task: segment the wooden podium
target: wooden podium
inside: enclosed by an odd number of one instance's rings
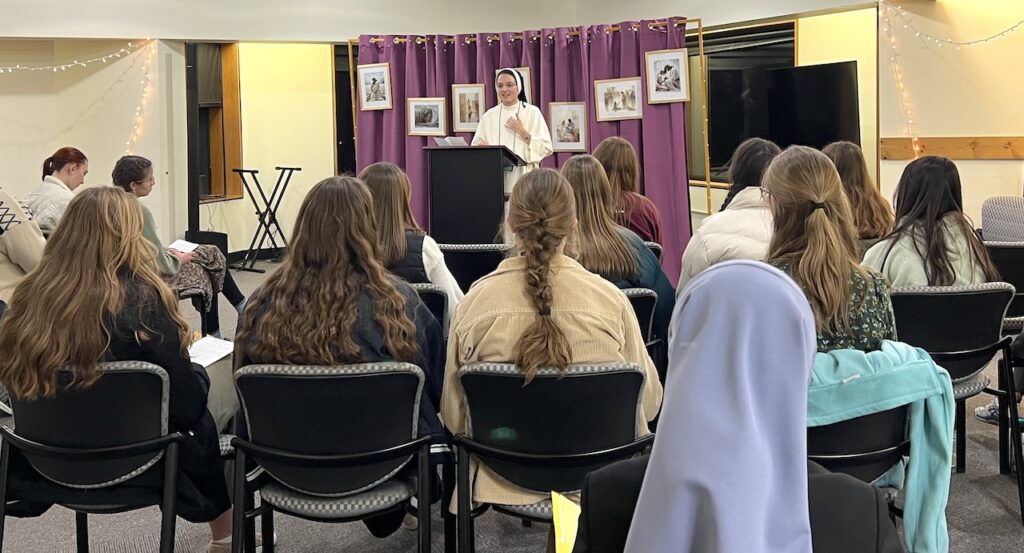
[[[505,198],[504,189],[504,174],[513,167],[526,165],[525,161],[504,146],[427,146],[429,170],[429,202],[430,234],[438,243],[457,244],[490,244],[500,237],[499,227],[503,219]]]

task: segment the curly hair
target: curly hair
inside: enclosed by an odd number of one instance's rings
[[[152,162],[146,158],[139,156],[131,155],[127,155],[120,158],[116,163],[111,175],[113,185],[121,188],[128,192],[132,192],[131,183],[139,183],[146,179],[147,172],[152,166]]]

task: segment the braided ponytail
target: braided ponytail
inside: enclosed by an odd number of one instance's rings
[[[569,347],[565,334],[552,318],[553,296],[550,280],[551,264],[561,245],[571,238],[575,222],[575,204],[571,187],[558,172],[550,169],[540,169],[527,174],[518,181],[510,197],[508,223],[511,231],[515,234],[519,251],[526,261],[526,292],[537,311],[537,319],[522,333],[515,362],[525,374],[527,384],[532,380],[538,368],[545,366],[557,367],[564,372],[571,360]]]

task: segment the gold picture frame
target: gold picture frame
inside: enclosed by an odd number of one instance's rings
[[[587,134],[587,107],[585,102],[550,102],[548,119],[552,141],[552,148],[554,152],[589,152]]]
[[[476,132],[479,125],[480,119],[487,108],[486,103],[486,85],[478,83],[470,84],[452,84],[452,132]]]
[[[446,106],[446,99],[442,97],[418,97],[407,99],[407,131],[409,136],[447,136],[446,123],[447,119]]]
[[[393,109],[390,67],[388,62],[361,65],[357,65],[357,75],[360,109],[363,111],[382,110]]]
[[[648,104],[658,104],[682,102],[688,102],[690,98],[689,83],[689,70],[688,53],[686,48],[650,51],[645,53],[646,80],[647,100]]]
[[[642,119],[643,115],[642,105],[644,101],[641,78],[640,76],[622,78],[594,80],[594,95],[595,115],[596,121],[612,121]]]

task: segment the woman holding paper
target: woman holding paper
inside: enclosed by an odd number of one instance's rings
[[[505,173],[504,185],[506,194],[510,193],[516,181],[523,175],[538,168],[541,161],[552,153],[552,143],[549,128],[539,108],[528,103],[522,75],[514,69],[505,68],[498,71],[495,84],[499,104],[486,111],[481,118],[471,145],[505,146],[526,162],[525,166],[516,167]]]
[[[202,290],[207,299],[209,313],[207,317],[208,333],[216,337],[221,337],[217,304],[217,293],[221,291],[240,314],[244,308],[246,299],[227,270],[225,257],[215,246],[205,245],[193,246],[192,251],[185,252],[172,248],[164,248],[158,236],[153,216],[146,206],[140,204],[144,219],[143,235],[157,251],[157,265],[160,273],[174,290]],[[129,155],[119,159],[112,173],[113,184],[138,198],[148,196],[156,184],[152,162],[144,157]]]

